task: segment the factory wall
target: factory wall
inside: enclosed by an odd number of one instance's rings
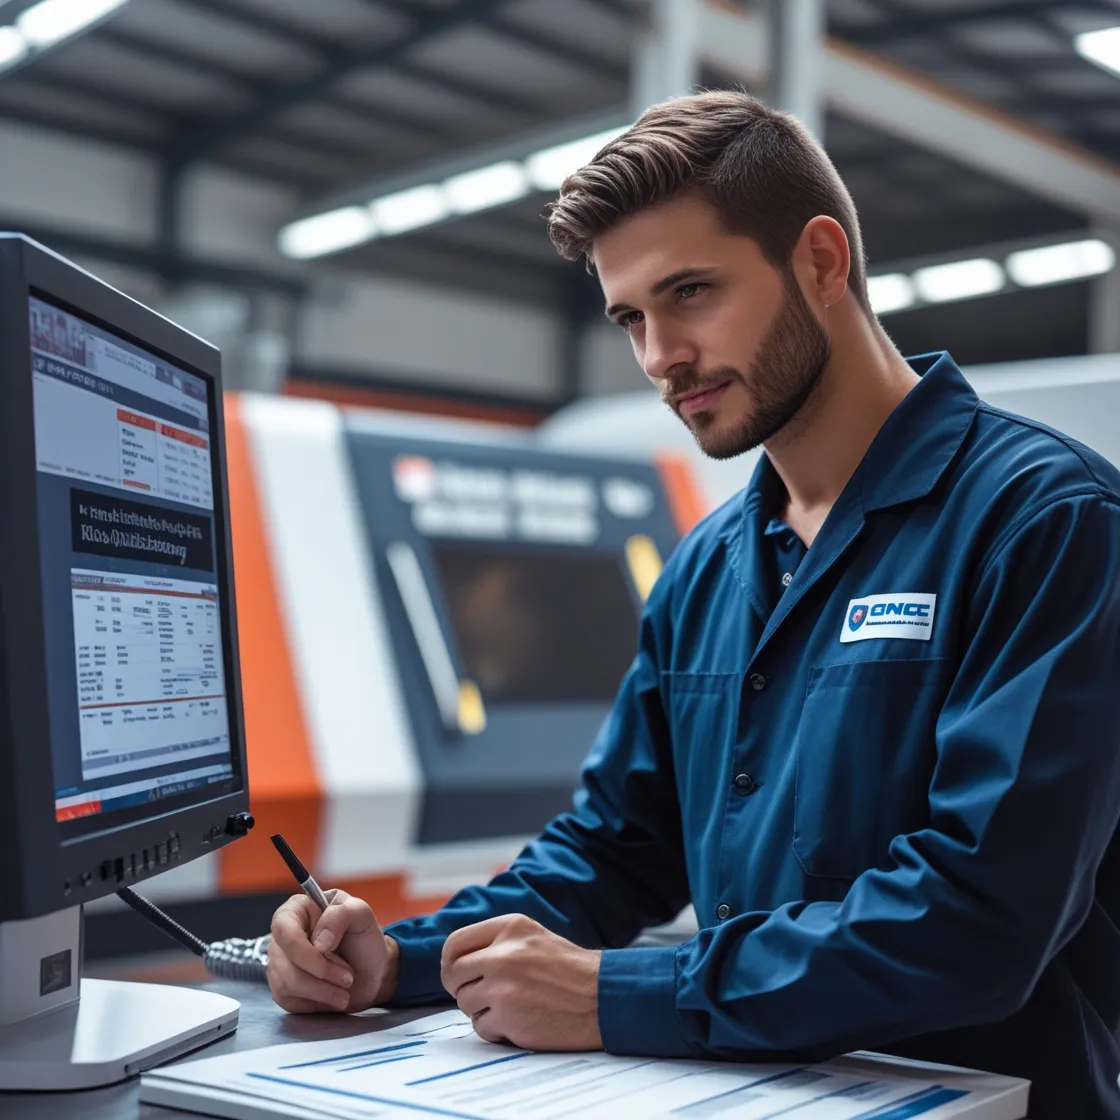
[[[639,390],[645,382],[626,334],[620,329],[604,319],[593,323],[586,328],[581,343],[582,393],[586,396],[600,396]]]
[[[0,177],[0,212],[5,220],[24,218],[30,223],[109,238],[132,245],[148,243],[155,238],[157,219],[156,201],[157,176],[154,162],[137,153],[0,121],[0,150],[4,151],[3,173]]]
[[[291,362],[296,366],[358,376],[369,375],[404,382],[547,400],[557,399],[561,391],[562,317],[537,307],[410,281],[318,268],[307,304],[293,318]],[[5,154],[0,184],[0,222],[87,236],[132,247],[154,246],[158,230],[158,169],[153,158],[136,151],[0,122],[0,149]],[[275,246],[275,230],[299,210],[295,190],[212,166],[203,166],[189,174],[183,183],[181,225],[184,252],[196,258],[299,276],[301,268],[280,256]],[[206,329],[214,314],[193,321],[180,299],[165,305],[166,294],[157,276],[86,256],[79,263],[143,301],[154,305],[231,352],[230,341]],[[206,299],[220,304],[224,293],[210,289]]]
[[[186,251],[202,257],[234,264],[251,265],[296,274],[299,268],[281,255],[275,245],[275,232],[283,222],[289,219],[299,203],[298,194],[292,188],[250,178],[219,167],[203,166],[186,175],[184,180],[182,226]]]
[[[422,383],[447,383],[455,378],[473,389],[548,400],[556,398],[561,380],[560,360],[562,323],[559,316],[535,307],[514,305],[500,299],[440,290],[412,281],[367,276],[348,276],[332,298],[328,293],[311,302],[304,313],[298,337],[297,361],[310,366],[355,373],[371,368]]]

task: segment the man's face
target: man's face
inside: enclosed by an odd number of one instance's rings
[[[628,332],[637,360],[664,400],[693,433],[702,451],[716,460],[736,456],[771,439],[799,413],[818,386],[830,354],[828,335],[810,308],[791,273],[784,274],[767,262],[754,240],[722,230],[714,209],[699,199],[683,199],[657,206],[631,217],[594,241],[593,254],[611,319]]]

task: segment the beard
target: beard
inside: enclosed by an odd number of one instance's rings
[[[782,306],[765,334],[758,352],[746,374],[729,365],[668,384],[664,388],[675,396],[729,381],[746,387],[754,408],[721,427],[716,410],[701,410],[682,420],[692,432],[701,451],[710,458],[721,460],[736,457],[772,439],[799,415],[817,391],[830,356],[829,336],[812,312],[792,276],[785,277]]]

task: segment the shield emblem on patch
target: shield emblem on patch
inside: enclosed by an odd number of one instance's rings
[[[869,609],[863,604],[854,604],[850,611],[848,619],[848,625],[850,630],[854,632],[858,630],[865,620]]]

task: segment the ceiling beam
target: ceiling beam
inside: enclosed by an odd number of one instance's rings
[[[389,69],[479,105],[530,116],[543,112],[540,104],[469,80],[450,76],[403,58],[385,65]],[[322,61],[327,62],[340,50],[337,41],[292,25],[258,10],[228,9],[225,0],[181,0],[186,3],[236,22],[243,26],[316,53]],[[347,97],[355,107],[361,107],[365,101]],[[339,98],[339,94],[332,94],[330,98]]]
[[[193,71],[206,77],[227,82],[250,92],[260,85],[242,70],[160,40],[155,40],[115,26],[109,25],[98,30],[96,37],[98,41],[142,57]]]
[[[923,39],[956,58],[985,72],[992,71],[1016,81],[1020,85],[1028,67],[1032,73],[1068,69],[1075,56],[1073,46],[1067,34],[1046,23],[1040,15],[1026,16],[1029,22],[1054,39],[1057,45],[1066,44],[1069,53],[1011,59],[972,47],[950,33],[969,26],[971,20],[962,19],[922,32]],[[877,27],[833,19],[830,24],[839,38],[865,48],[882,50],[887,54],[892,45],[912,40],[913,36],[905,29],[910,15],[898,6],[880,2],[875,5],[885,15],[898,16],[898,22],[889,22]]]
[[[853,45],[829,38],[826,43],[823,86],[831,108],[842,115],[936,153],[1065,208],[1113,224],[1120,222],[1120,166],[1056,135]],[[706,63],[755,83],[766,80],[768,67],[767,34],[762,18],[733,11],[709,0],[702,13],[701,47]]]
[[[52,73],[25,71],[19,75],[18,82],[96,102],[115,110],[143,115],[153,111],[132,96],[71,74],[57,75]],[[273,129],[266,137],[329,158],[355,161],[361,157],[359,145],[342,141],[334,141],[309,134],[303,130],[286,126],[282,129]],[[167,128],[169,121],[183,122],[190,118],[179,116],[172,117],[166,110],[157,110],[160,114],[158,120]],[[209,122],[221,118],[195,117],[197,127],[207,127]]]
[[[843,116],[916,147],[935,153],[984,175],[1009,184],[1066,209],[1115,224],[1120,222],[1120,166],[1075,144],[905,68],[838,40],[826,40],[824,87],[831,108]],[[367,200],[376,196],[507,158],[523,158],[529,151],[579,135],[579,121],[551,129],[540,129],[499,144],[482,145],[427,166],[413,167],[408,173],[359,182],[317,200],[305,208],[308,214]],[[710,0],[702,10],[701,50],[705,63],[757,86],[768,78],[769,42],[764,20]],[[584,123],[586,135],[617,122]],[[624,108],[615,114],[623,120]]]
[[[339,42],[303,23],[293,23],[256,7],[248,8],[230,5],[227,0],[181,0],[186,6],[218,17],[222,20],[288,44],[302,48],[322,57],[328,57],[339,51]]]
[[[518,134],[457,151],[392,172],[356,180],[309,202],[302,212],[313,214],[345,206],[366,204],[370,200],[423,184],[441,181],[456,174],[506,160],[521,160],[538,150],[595,134],[627,123],[626,107],[619,107],[533,128]]]
[[[1022,60],[1014,61],[972,46],[949,32],[968,26],[972,19],[970,12],[966,18],[923,31],[923,35],[931,37],[936,48],[982,76],[992,74],[1009,82],[1016,92],[1016,106],[1021,109],[1042,112],[1053,108],[1054,98],[1040,93],[1024,81],[1025,68]],[[893,22],[889,25],[905,29],[913,15],[912,10],[903,8],[896,0],[872,0],[876,8]],[[1041,61],[1031,61],[1029,70],[1036,72],[1055,68],[1068,69],[1070,58],[1059,57]],[[844,36],[861,46],[871,45],[861,32]],[[1067,37],[1057,35],[1052,28],[1047,31],[1057,41],[1066,41],[1072,57],[1073,49]]]
[[[600,53],[572,44],[561,42],[550,36],[539,31],[522,26],[500,17],[491,17],[484,21],[485,26],[502,37],[568,64],[617,82],[626,82],[629,78],[629,66],[608,58]]]
[[[258,9],[229,8],[224,0],[180,0],[193,7],[210,13],[249,29],[314,53],[326,64],[339,50],[338,42],[301,26],[297,27],[275,16],[268,15]],[[515,95],[511,95],[461,78],[454,78],[405,59],[400,59],[386,66],[391,70],[480,105],[531,116],[543,111],[540,106]],[[367,103],[346,95],[346,100],[360,109]],[[328,99],[337,100],[341,95],[332,92]],[[370,111],[376,111],[376,106],[370,105]]]
[[[629,74],[629,67],[599,53],[574,44],[560,41],[541,31],[518,24],[499,14],[493,14],[481,18],[478,22],[489,30],[504,38],[578,68],[586,70],[612,80],[627,81]],[[412,0],[370,0],[373,5],[393,12],[406,18],[415,19],[416,7]]]
[[[0,215],[0,229],[17,231],[65,255],[86,257],[166,277],[170,276],[196,282],[278,292],[295,296],[305,294],[309,283],[301,277],[262,269],[230,264],[189,255],[171,258],[154,245],[126,243],[95,235],[30,224],[9,215]]]
[[[410,59],[401,59],[391,64],[391,69],[421,83],[484,107],[525,116],[537,116],[548,111],[544,103],[457,76],[438,71],[434,67],[416,62]]]
[[[138,135],[125,129],[99,124],[80,122],[52,111],[0,103],[0,119],[55,132],[73,139],[91,140],[155,156],[159,154],[158,140]]]
[[[1052,12],[1055,5],[1050,1],[1035,5],[1035,11],[1022,14],[1032,26],[1068,47],[1068,55],[1032,60],[1026,66],[1023,60],[1013,60],[997,56],[971,46],[949,32],[954,26],[967,25],[975,18],[972,10],[962,19],[926,33],[933,36],[938,47],[981,75],[992,73],[1008,82],[1016,89],[1015,104],[1018,112],[1048,114],[1057,109],[1081,114],[1116,108],[1116,99],[1093,94],[1047,94],[1032,86],[1025,76],[1056,71],[1068,71],[1071,62],[1089,65],[1075,58],[1073,45],[1066,30],[1059,25]],[[1064,137],[1084,144],[1090,149],[1111,159],[1118,149],[1115,130],[1094,128],[1075,121],[1063,130]],[[876,7],[905,27],[914,14],[900,5],[897,0],[872,0]],[[862,45],[866,37],[858,32],[847,37]]]
[[[450,7],[423,11],[409,29],[384,41],[353,52],[336,48],[331,53],[329,62],[313,75],[274,87],[254,105],[211,125],[186,129],[177,137],[174,145],[176,158],[183,162],[203,158],[231,142],[264,129],[285,111],[324,95],[345,78],[369,69],[392,64],[429,40],[495,11],[509,0],[462,0]]]
[[[1120,136],[1115,128],[1087,126],[1077,126],[1072,130],[1071,135],[1091,146],[1096,150],[1106,154],[1113,153],[1113,158],[1120,158]]]
[[[360,142],[317,135],[308,128],[286,124],[282,127],[275,127],[265,133],[245,138],[245,142],[258,140],[291,148],[293,158],[302,161],[318,157],[348,163],[352,174],[365,164],[363,148]],[[213,158],[235,153],[239,150],[235,147],[226,152],[216,153]]]
[[[73,96],[105,106],[121,112],[149,118],[155,121],[165,130],[186,119],[173,111],[161,106],[143,102],[135,96],[82,77],[80,73],[57,71],[51,68],[38,67],[20,72],[11,79],[14,84],[23,84]]]
[[[956,7],[950,10],[897,10],[881,25],[861,28],[858,35],[859,43],[869,46],[882,46],[905,38],[958,28],[963,25],[1000,19],[1019,20],[1040,13],[1044,14],[1063,6],[1056,0],[1018,0],[1014,3],[996,1],[964,8]],[[1117,14],[1115,8],[1102,0],[1079,0],[1077,7],[1082,10],[1097,11],[1115,18]]]
[[[593,6],[610,13],[627,23],[633,23],[639,13],[638,9],[631,5],[625,0],[590,0]]]
[[[145,137],[125,128],[77,120],[52,110],[0,103],[0,119],[50,131],[78,140],[93,140],[160,158],[166,154],[162,141],[157,137]],[[297,173],[276,163],[241,154],[219,153],[212,162],[251,177],[290,186],[304,192],[314,192],[323,188],[323,177]],[[20,82],[48,87],[58,92],[74,93],[94,101],[96,94],[78,94],[77,90],[55,80],[27,71],[20,75]]]
[[[267,95],[269,86],[236,67],[162,41],[157,41],[122,29],[114,25],[107,25],[96,32],[99,40],[134,54],[166,63],[228,83],[257,98]],[[449,130],[439,123],[333,94],[320,100],[333,110],[364,121],[434,138],[447,137]]]

